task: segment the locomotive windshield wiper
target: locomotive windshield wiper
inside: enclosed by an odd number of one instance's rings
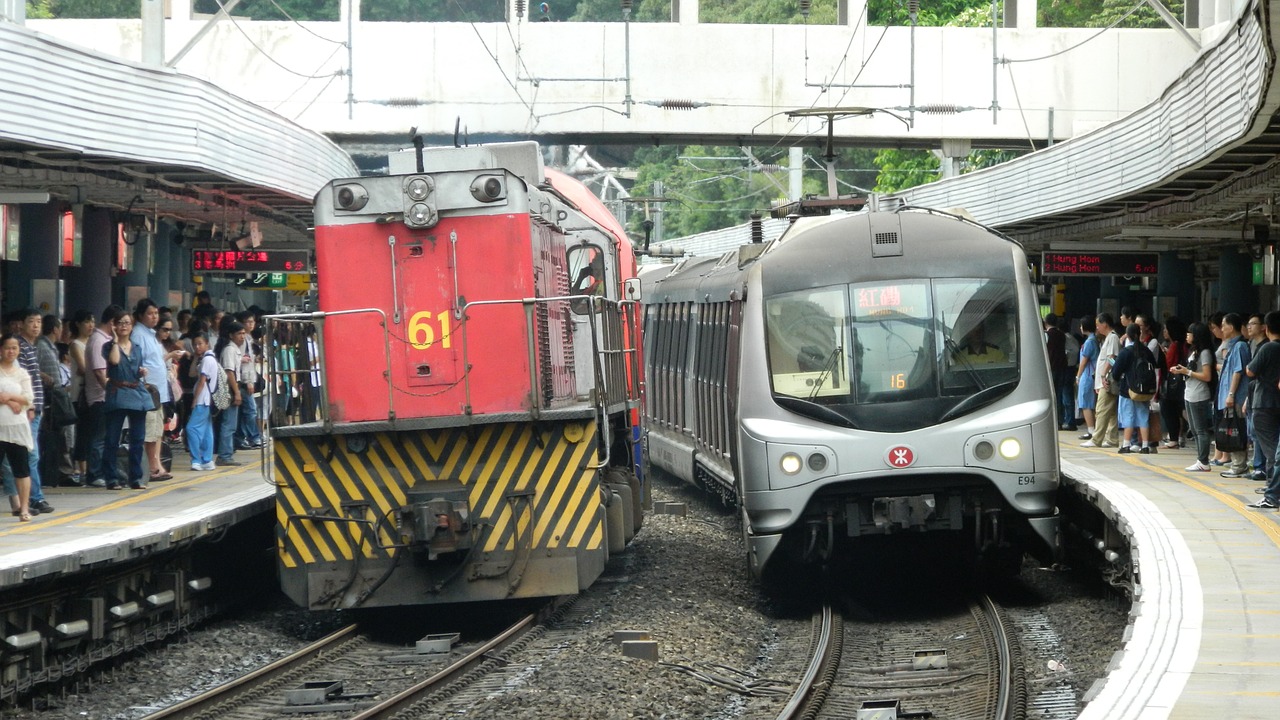
[[[831,375],[836,365],[836,361],[839,357],[843,350],[842,346],[836,346],[827,358],[809,396],[810,400],[815,397],[822,387],[827,377]]]
[[[950,336],[945,333],[943,333],[945,347],[959,363],[963,366],[974,382],[980,392],[986,390],[987,388],[980,375],[973,366],[964,356],[960,348]]]
[[[792,396],[774,394],[774,400],[778,405],[798,413],[843,427],[856,429],[857,425],[849,418],[823,405],[805,399]]]
[[[965,398],[949,410],[937,422],[942,423],[962,414],[973,410],[997,399],[1012,389],[1018,384],[1017,379],[987,388]]]

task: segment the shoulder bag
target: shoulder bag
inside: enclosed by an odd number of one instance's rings
[[[1238,452],[1246,450],[1247,436],[1246,419],[1233,408],[1226,408],[1215,425],[1214,440],[1217,450],[1224,452]]]

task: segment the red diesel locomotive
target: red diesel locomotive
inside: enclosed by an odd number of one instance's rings
[[[279,570],[283,589],[297,604],[312,608],[376,607],[560,595],[586,588],[640,527],[645,494],[634,463],[639,372],[636,304],[622,298],[635,282],[635,259],[621,226],[589,189],[567,176],[544,167],[537,144],[526,142],[455,148],[420,148],[392,155],[390,175],[334,180],[320,191],[314,203],[319,312],[271,317],[270,331],[277,344],[298,347],[298,362],[272,369],[305,390],[301,421],[271,427],[277,505]]]

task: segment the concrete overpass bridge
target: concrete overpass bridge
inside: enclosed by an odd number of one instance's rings
[[[673,0],[671,23],[540,23],[516,16],[513,0],[508,23],[397,23],[361,21],[358,2],[343,2],[339,22],[267,22],[238,17],[193,17],[190,0],[172,0],[168,20],[28,20],[31,29],[123,59],[149,58],[210,82],[332,138],[356,155],[380,156],[388,146],[403,147],[413,126],[434,142],[452,142],[458,125],[474,140],[532,137],[553,144],[687,143],[765,146],[822,145],[829,129],[837,145],[926,147],[964,156],[969,147],[1045,147],[1115,121],[1153,101],[1212,42],[1231,27],[1232,2],[1191,2],[1186,27],[1134,30],[1035,28],[1036,0],[1011,1],[996,28],[868,27],[864,0],[840,0],[840,21],[832,25],[735,25],[699,23],[698,0]],[[796,118],[788,112],[818,108],[871,108],[887,112],[817,114]]]

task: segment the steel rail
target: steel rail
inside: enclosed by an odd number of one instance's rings
[[[532,628],[536,620],[536,614],[531,614],[524,617],[502,633],[464,657],[440,671],[379,704],[369,708],[354,716],[350,720],[367,720],[389,717],[401,711],[422,698],[423,694],[434,687],[455,679],[464,672],[471,669],[487,659],[489,654],[508,645]]]
[[[802,716],[809,708],[818,688],[820,676],[831,660],[834,632],[834,614],[830,605],[824,605],[820,613],[815,613],[815,619],[819,624],[819,631],[809,664],[801,681],[788,703],[778,715],[776,720],[791,720]]]
[[[1014,686],[1015,670],[1013,666],[1013,653],[1011,647],[1011,641],[994,601],[987,594],[980,598],[979,603],[991,626],[992,635],[997,649],[997,664],[999,675],[995,709],[993,716],[994,720],[1013,720],[1016,706],[1014,699]]]
[[[193,717],[210,710],[217,704],[248,694],[287,671],[319,657],[328,650],[356,636],[358,625],[351,625],[333,633],[310,645],[290,655],[279,659],[248,674],[219,686],[205,693],[188,699],[152,714],[145,716],[144,720],[156,720]]]

